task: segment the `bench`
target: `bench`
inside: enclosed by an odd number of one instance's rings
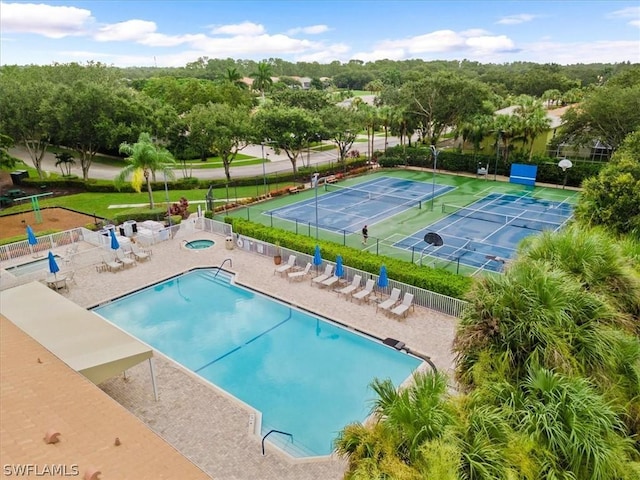
[[[325,184],[330,183],[335,183],[339,180],[338,179],[335,175],[331,175],[324,178],[324,182]]]

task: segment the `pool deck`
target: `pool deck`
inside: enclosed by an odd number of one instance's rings
[[[119,376],[103,383],[100,387],[214,479],[225,480],[241,480],[259,478],[265,480],[337,480],[342,478],[346,467],[346,460],[334,456],[307,460],[293,460],[268,444],[266,454],[262,457],[259,437],[249,435],[249,412],[236,401],[157,353],[155,363],[159,402],[154,402],[148,366],[142,364],[127,371],[126,377]],[[59,293],[82,306],[88,308],[196,267],[217,266],[227,259],[231,259],[232,267],[226,261],[225,269],[235,273],[237,282],[380,338],[392,337],[404,342],[408,347],[430,357],[440,371],[452,371],[454,356],[451,351],[457,320],[440,313],[417,307],[406,320],[398,321],[376,312],[375,305],[351,303],[330,291],[311,286],[310,281],[291,283],[274,273],[273,259],[235,249],[225,250],[224,237],[204,232],[193,232],[181,237],[154,245],[152,259],[117,272],[97,272],[93,266],[76,269],[75,283]],[[189,250],[183,247],[184,240],[211,239],[217,243],[211,249]]]

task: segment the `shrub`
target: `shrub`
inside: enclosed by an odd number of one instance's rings
[[[323,257],[334,262],[338,254],[342,255],[345,264],[350,266],[374,274],[378,274],[382,262],[386,265],[389,276],[395,280],[421,288],[456,298],[463,298],[471,284],[471,278],[457,275],[447,271],[419,266],[413,263],[387,257],[381,257],[369,252],[356,249],[327,241],[320,241]],[[234,217],[226,217],[225,222],[233,225],[234,232],[274,244],[278,243],[283,247],[313,255],[315,246],[318,242],[314,239],[297,235],[291,232],[270,227]]]

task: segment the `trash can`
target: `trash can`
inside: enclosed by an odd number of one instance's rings
[[[24,170],[17,170],[15,171],[10,173],[13,185],[21,185],[22,183],[22,179],[24,178],[28,178],[29,176],[28,171]]]
[[[123,228],[124,232],[123,235],[127,237],[132,237],[135,232],[136,234],[137,230],[137,222],[134,220],[128,220],[124,222],[123,223]]]
[[[233,237],[231,236],[227,236],[225,240],[225,248],[228,250],[233,250],[234,248],[234,244]]]

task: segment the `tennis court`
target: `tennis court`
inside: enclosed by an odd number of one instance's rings
[[[364,225],[372,225],[410,209],[421,209],[426,202],[455,188],[456,187],[384,176],[360,183],[355,187],[344,187],[328,184],[318,188],[320,191],[317,200],[317,210],[315,197],[310,198],[281,207],[263,212],[264,214],[293,222],[316,225],[316,211],[318,227],[327,231],[352,233],[360,231]]]
[[[507,260],[513,257],[518,243],[524,238],[542,231],[559,229],[570,219],[573,211],[573,205],[564,201],[560,202],[531,197],[528,193],[519,194],[492,193],[469,205],[464,206],[442,203],[441,209],[447,216],[410,235],[395,243],[395,247],[414,251],[420,248],[421,254],[418,261],[428,263],[424,256],[436,257],[448,263],[454,262],[483,270],[500,271]],[[432,232],[438,234],[444,242],[439,246],[425,243],[425,235]]]

